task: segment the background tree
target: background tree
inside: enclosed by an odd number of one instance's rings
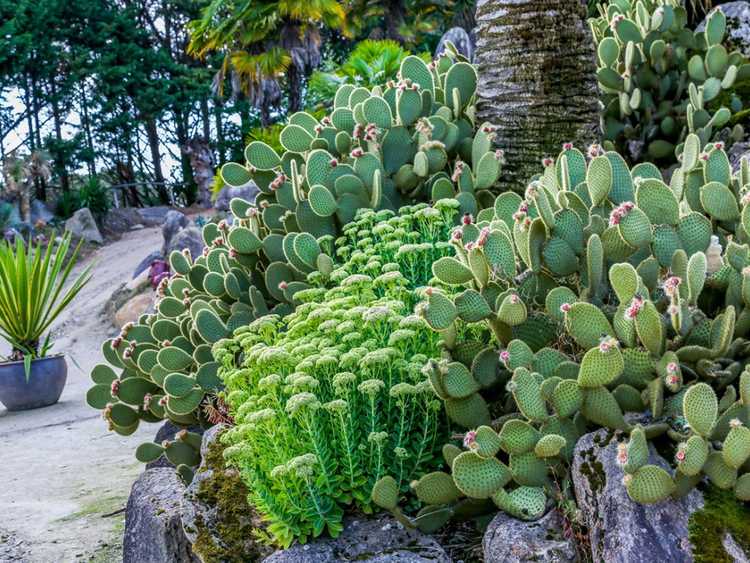
[[[504,179],[517,189],[525,188],[525,182],[537,171],[542,158],[559,152],[561,139],[585,146],[598,138],[599,112],[593,37],[584,21],[585,7],[581,2],[568,0],[479,0],[477,7],[477,43],[476,60],[481,78],[478,85],[478,116],[497,127],[496,142],[505,152],[508,163],[504,168]]]

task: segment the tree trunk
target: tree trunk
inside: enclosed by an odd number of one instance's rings
[[[178,144],[180,148],[180,157],[185,199],[188,206],[195,202],[196,198],[196,187],[189,155],[185,152],[184,148],[188,143],[188,129],[186,121],[184,117],[179,111],[175,110],[174,112],[176,129]]]
[[[153,165],[154,177],[156,185],[156,190],[162,203],[169,204],[169,199],[161,164],[161,157],[159,149],[159,138],[156,121],[153,117],[149,117],[144,120],[144,126],[146,131]]]
[[[53,115],[53,121],[55,134],[55,138],[57,142],[57,153],[54,157],[54,165],[60,177],[61,188],[63,192],[69,191],[70,187],[69,176],[64,156],[65,152],[62,146],[62,118],[60,110],[58,95],[54,80],[50,80],[50,96]]]
[[[289,91],[288,110],[290,115],[300,110],[301,108],[301,101],[303,81],[302,80],[302,71],[296,67],[294,63],[289,65],[287,72],[287,78]],[[262,116],[260,121],[270,122],[270,114],[263,116],[264,109],[267,113],[269,108],[263,107],[261,110]],[[268,126],[268,123],[263,123],[264,127]]]
[[[185,145],[181,147],[183,153],[189,157],[193,173],[193,178],[197,186],[197,194],[196,203],[201,206],[207,208],[211,207],[211,200],[214,171],[213,155],[208,141],[201,137],[194,137]]]
[[[80,89],[81,97],[80,104],[82,116],[82,123],[89,152],[86,159],[88,170],[90,176],[95,176],[96,172],[95,165],[95,154],[88,110],[88,100],[86,94],[85,80],[80,81]]]
[[[593,142],[599,137],[599,114],[594,43],[589,28],[584,22],[585,10],[581,2],[570,0],[479,0],[477,7],[477,43],[476,60],[479,71],[477,105],[479,121],[488,121],[497,128],[496,144],[504,150],[507,163],[504,167],[502,180],[509,187],[522,191],[530,177],[542,171],[541,158],[558,154],[564,142],[572,142],[581,147]]]
[[[220,166],[225,163],[225,139],[222,120],[223,116],[223,105],[219,100],[215,99],[214,102],[214,115],[216,131],[216,143],[218,158],[218,165]]]

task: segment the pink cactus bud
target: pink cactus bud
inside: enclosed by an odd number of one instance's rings
[[[510,297],[510,302],[513,304],[518,304],[520,301],[520,299],[517,294],[511,294]]]
[[[116,379],[112,381],[110,389],[112,397],[113,396],[118,396],[120,387],[120,380]]]
[[[680,447],[675,454],[675,458],[677,462],[682,462],[684,461],[686,457],[686,453],[685,449],[681,448]]]
[[[354,148],[356,149],[352,150],[350,154],[352,158],[359,158],[363,156],[364,155],[364,151],[360,148]]]
[[[667,385],[672,386],[676,386],[679,382],[679,377],[676,375],[668,375],[665,379]]]
[[[574,147],[573,143],[571,142],[567,142],[562,145],[563,151],[568,151],[573,149]]]
[[[232,258],[236,259],[239,255],[239,254],[234,248],[230,248],[229,250],[229,254],[230,258]]]
[[[618,347],[619,345],[618,341],[614,337],[608,336],[604,336],[601,340],[599,344],[599,350],[603,353],[607,353],[614,349]]]
[[[729,424],[730,428],[734,429],[735,428],[739,428],[743,426],[742,420],[738,418],[734,418],[730,420]]]
[[[545,168],[548,167],[552,166],[554,164],[554,160],[553,159],[549,157],[545,157],[544,159],[543,157],[542,163]]]
[[[621,467],[625,466],[628,462],[628,457],[627,444],[623,443],[619,443],[617,448],[616,463]]]
[[[714,144],[714,148],[717,150],[723,150],[725,146],[723,142],[717,142],[715,143]]]
[[[335,167],[338,166],[338,160],[334,158],[330,160],[329,163],[331,167]]]
[[[704,161],[706,161],[709,159],[709,155],[706,153],[701,153],[699,158]]]
[[[166,406],[167,404],[167,398],[168,397],[164,396],[159,399],[158,404],[161,406]]]
[[[452,241],[457,242],[461,241],[463,236],[462,231],[458,229],[457,229],[455,230],[454,230],[451,237]]]
[[[487,227],[483,227],[485,228],[482,228],[479,235],[477,239],[477,245],[481,247],[485,244],[488,238],[490,233],[490,229]]]
[[[143,402],[143,406],[144,410],[145,410],[149,409],[150,403],[153,397],[150,393],[147,393],[144,397]]]
[[[284,291],[288,288],[288,283],[285,281],[281,281],[280,283],[279,281],[278,288],[279,290]]]
[[[495,158],[499,161],[505,160],[504,159],[505,152],[501,149],[496,149],[494,155],[495,153]]]
[[[564,303],[560,305],[560,308],[559,308],[562,313],[568,313],[571,309],[571,304],[567,303]]]
[[[463,225],[471,225],[473,222],[473,216],[469,213],[467,213],[462,217],[462,221]]]
[[[434,293],[434,288],[432,287],[427,287],[424,292],[426,296],[431,297]]]
[[[465,245],[465,249],[468,251],[469,251],[473,250],[476,246],[476,244],[474,241],[470,241]]]
[[[470,431],[465,434],[463,441],[463,445],[467,448],[473,449],[477,448],[476,439],[477,434],[476,431]]]
[[[678,373],[678,369],[679,367],[677,363],[675,362],[671,362],[667,364],[666,369],[667,373],[670,374],[674,374]]]
[[[501,361],[507,364],[509,362],[510,358],[510,353],[506,350],[504,350],[499,353],[499,357]]]

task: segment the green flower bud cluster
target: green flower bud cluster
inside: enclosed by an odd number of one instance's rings
[[[234,337],[217,342],[213,355],[222,366],[218,373],[225,384],[224,396],[237,424],[225,433],[227,463],[238,468],[252,493],[250,501],[270,523],[268,529],[279,544],[288,546],[293,540],[306,541],[326,531],[335,537],[341,530],[344,509],[357,508],[367,513],[373,510],[371,494],[374,483],[385,475],[392,475],[397,491],[407,492],[409,482],[436,466],[440,444],[447,438],[447,420],[421,368],[427,360],[440,354],[440,337],[412,312],[432,274],[430,264],[452,252],[444,241],[455,223],[459,201],[442,200],[432,207],[422,204],[404,208],[400,212],[361,210],[332,244],[337,262],[326,275],[316,270],[307,276],[309,287],[295,293],[296,310],[287,316],[268,315],[234,331]]]

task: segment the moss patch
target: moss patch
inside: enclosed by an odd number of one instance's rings
[[[728,531],[737,543],[746,553],[750,553],[750,508],[737,501],[732,491],[725,491],[709,486],[704,492],[705,505],[703,510],[694,513],[689,520],[689,538],[693,546],[694,559],[696,563],[732,563],[733,559],[727,554],[722,544],[722,539]]]
[[[200,518],[196,518],[197,538],[192,550],[206,563],[222,562],[235,563],[258,561],[269,555],[272,549],[256,540],[262,533],[262,524],[258,515],[247,502],[248,490],[235,470],[225,469],[223,455],[224,447],[218,437],[211,445],[204,460],[206,468],[213,471],[213,475],[200,483],[197,495],[199,501],[207,505],[216,507],[216,516],[215,529],[211,529]]]

